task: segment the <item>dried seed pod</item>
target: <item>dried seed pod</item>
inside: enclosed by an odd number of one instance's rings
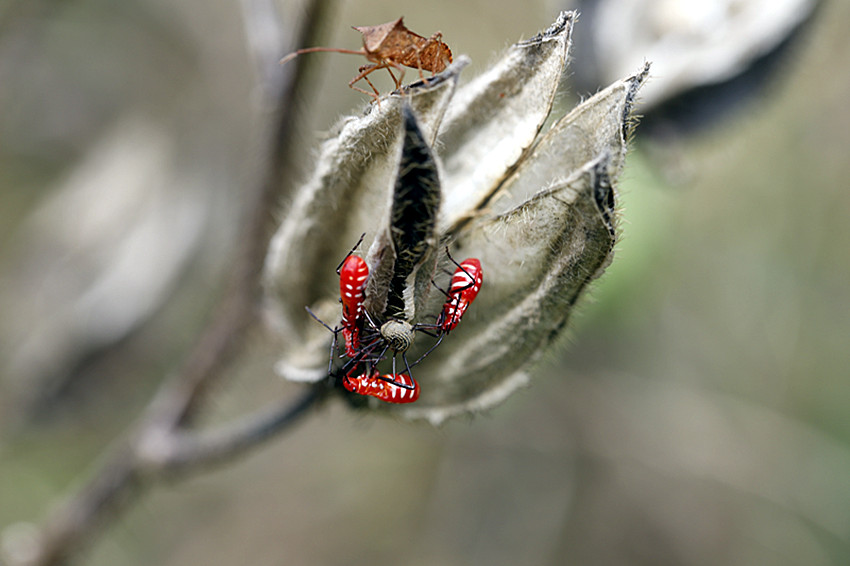
[[[386,230],[379,234],[369,253],[373,274],[367,289],[367,310],[382,319],[393,318],[412,320],[417,316],[414,295],[419,268],[427,263],[424,279],[430,282],[435,266],[434,261],[427,262],[433,255],[436,245],[435,230],[441,195],[436,163],[411,108],[405,105],[402,110],[403,120],[403,144],[397,174],[394,183],[389,215]]]
[[[365,232],[367,242],[373,241],[380,225],[375,219],[389,213],[388,191],[397,170],[403,130],[402,105],[405,101],[416,114],[418,126],[427,145],[433,144],[446,107],[451,98],[460,72],[468,63],[468,58],[459,58],[450,68],[427,84],[410,87],[404,96],[391,96],[362,116],[345,118],[335,129],[337,134],[326,141],[322,147],[313,175],[298,191],[270,245],[264,272],[267,322],[282,338],[283,349],[278,371],[292,380],[315,381],[326,376],[318,365],[326,365],[328,335],[303,309],[309,305],[323,320],[331,320],[338,316],[338,279],[333,269],[328,269],[327,259],[345,257],[351,244]]]
[[[778,3],[771,0],[737,0],[733,2],[706,2],[639,0],[579,0],[577,7],[582,15],[583,44],[589,47],[576,55],[574,81],[579,90],[593,92],[646,60],[651,60],[659,73],[642,93],[643,135],[654,134],[662,138],[671,138],[717,124],[724,117],[747,101],[762,100],[762,95],[779,75],[787,75],[789,59],[803,43],[820,8],[828,4],[822,0],[788,0]]]
[[[333,272],[318,250],[338,248],[337,258],[364,230],[372,243],[367,259],[371,271],[364,304],[374,334],[389,319],[441,328],[446,296],[432,291],[432,277],[440,288],[451,289],[448,259],[440,265],[437,251],[448,242],[454,254],[478,258],[488,277],[461,324],[443,336],[439,346],[415,367],[423,389],[416,403],[383,408],[410,418],[425,418],[436,424],[453,415],[478,411],[495,405],[528,380],[529,367],[561,333],[576,301],[610,261],[616,237],[615,181],[623,166],[636,92],[648,75],[648,67],[589,98],[540,136],[564,69],[575,13],[563,13],[547,31],[514,46],[491,70],[461,89],[448,103],[413,105],[410,113],[391,101],[375,110],[388,117],[385,122],[368,121],[369,116],[347,122],[356,130],[343,128],[337,141],[326,145],[316,178],[307,184],[277,236],[269,257],[268,280],[274,311],[285,321],[288,312],[303,318],[303,306],[320,300],[324,291],[307,277],[321,281]],[[290,378],[296,361],[310,359],[317,380],[326,372],[327,330],[320,342],[295,341],[292,349],[284,352],[278,370]],[[394,328],[378,338],[381,348],[389,341],[412,360],[429,349],[425,340],[408,345],[406,326],[399,341]],[[366,366],[384,354],[361,345]],[[291,276],[290,265],[311,265],[300,280]],[[440,131],[440,142],[434,145],[434,132]]]
[[[444,186],[452,188],[445,193],[444,212],[440,220],[440,229],[451,230],[488,202],[494,191],[513,167],[529,151],[551,111],[555,96],[566,66],[575,18],[575,12],[563,12],[547,30],[530,39],[513,45],[493,67],[461,89],[453,99],[440,130],[439,141]]]

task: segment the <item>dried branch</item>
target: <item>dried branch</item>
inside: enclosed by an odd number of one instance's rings
[[[241,350],[249,329],[257,320],[261,272],[273,224],[272,212],[286,189],[286,172],[295,120],[294,110],[303,66],[291,67],[276,83],[279,87],[275,97],[275,127],[270,131],[269,150],[266,172],[247,209],[226,295],[216,314],[189,355],[181,370],[162,386],[139,425],[112,449],[87,484],[51,513],[22,564],[29,566],[53,566],[69,562],[106,522],[124,509],[167,471],[195,469],[205,464],[232,459],[297,422],[321,396],[319,390],[313,389],[292,405],[284,404],[260,411],[234,423],[208,432],[188,432],[185,427],[200,406],[204,392]],[[309,0],[298,35],[299,44],[315,41],[313,35],[327,12],[325,0]],[[250,38],[256,31],[257,15],[249,10],[269,6],[247,0],[242,4],[246,11],[246,33]],[[169,448],[164,452],[153,450],[156,446]],[[259,43],[248,40],[253,47]]]
[[[144,460],[144,468],[159,475],[183,474],[205,467],[232,460],[298,422],[303,415],[324,396],[319,387],[313,387],[299,399],[290,404],[277,404],[210,430],[193,431],[183,430],[159,431],[152,429],[137,444],[136,455]]]

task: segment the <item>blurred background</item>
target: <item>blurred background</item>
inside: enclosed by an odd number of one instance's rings
[[[331,402],[292,431],[245,458],[186,480],[157,487],[107,528],[80,563],[99,565],[254,564],[381,564],[842,565],[850,562],[850,196],[850,142],[849,3],[673,0],[583,2],[558,115],[598,87],[654,61],[641,127],[621,181],[622,237],[614,262],[574,317],[569,339],[538,370],[531,386],[488,413],[435,428],[359,413]],[[0,555],[14,553],[33,525],[95,468],[99,456],[141,413],[159,383],[175,369],[220,299],[245,195],[261,176],[269,115],[264,90],[270,83],[246,39],[242,8],[252,2],[0,0]],[[501,49],[546,27],[566,5],[553,2],[348,1],[333,3],[323,44],[357,49],[360,36],[348,26],[382,23],[403,15],[409,28],[426,36],[439,29],[455,53],[473,57],[466,79],[483,71]],[[349,55],[314,54],[292,175],[305,176],[312,151],[339,116],[358,111],[368,100],[345,86],[362,61]],[[259,334],[227,379],[212,392],[207,421],[242,414],[281,391],[300,392],[272,375],[273,349]],[[281,25],[267,36],[287,51],[301,11],[297,3],[277,2]]]

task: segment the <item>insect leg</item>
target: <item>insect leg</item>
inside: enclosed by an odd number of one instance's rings
[[[332,328],[323,321],[306,305],[305,309],[312,318],[321,324],[333,334],[333,337],[330,348],[328,375],[331,375],[332,371],[334,356],[338,342],[338,334],[340,329],[336,328]]]
[[[442,38],[442,32],[436,32],[429,38],[429,42],[433,42],[442,47],[443,43]],[[447,67],[451,63],[451,59],[450,52],[448,57],[446,57],[446,50],[442,49],[438,49],[442,56],[441,61],[444,67]],[[432,71],[432,77],[434,73],[435,75],[435,71]]]
[[[439,326],[435,323],[436,324],[431,324],[422,326],[418,326],[413,329],[428,335],[433,338],[439,338],[439,334],[434,333],[430,332]]]
[[[402,358],[405,364],[406,369],[407,371],[407,375],[412,378],[411,367],[407,359],[406,354],[407,353],[402,353]]]
[[[392,77],[395,84],[396,89],[401,89],[402,83],[405,73],[405,69],[401,64],[390,61],[388,61],[385,67]],[[390,69],[390,67],[396,68],[400,73],[398,78],[394,75]]]
[[[386,64],[380,63],[376,64],[365,65],[359,68],[360,73],[350,81],[348,86],[353,89],[370,96],[377,101],[380,96],[379,90],[368,80],[367,76],[376,70],[383,68],[385,68]],[[364,78],[373,90],[372,94],[369,92],[356,86],[354,84]]]
[[[408,366],[408,372],[411,370],[409,369],[417,365],[434,350],[439,346],[443,339],[446,333],[441,331],[438,337],[436,342],[413,363]]]
[[[332,374],[334,355],[336,351],[337,343],[337,337],[335,333],[330,347],[329,357],[328,376]]]
[[[382,381],[392,386],[408,390],[414,390],[416,387],[416,381],[408,374],[411,383],[406,383],[404,379],[404,373],[400,374],[393,374],[388,374],[381,376],[377,376],[373,379]]]
[[[422,63],[420,55],[423,47],[417,46],[415,52],[417,63],[417,68],[419,75],[421,81],[427,85],[429,84],[429,82],[424,75],[423,70]],[[434,74],[432,70],[432,76]]]
[[[388,67],[387,65],[386,69],[392,78],[393,81],[395,85],[396,89],[399,89],[401,85],[401,81],[393,73],[389,65]]]

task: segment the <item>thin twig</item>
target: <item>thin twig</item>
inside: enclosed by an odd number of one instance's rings
[[[190,431],[186,430],[175,432],[163,437],[156,435],[148,440],[140,439],[141,445],[137,453],[146,455],[146,469],[153,470],[159,475],[187,474],[203,467],[208,467],[222,462],[231,461],[300,421],[301,417],[321,399],[322,393],[318,387],[312,387],[301,398],[290,404],[277,404],[210,430]]]
[[[162,389],[150,418],[160,423],[164,421],[182,425],[188,422],[203,397],[202,393],[226,367],[247,334],[248,327],[256,321],[261,272],[275,220],[273,213],[279,205],[282,193],[287,191],[287,168],[297,117],[293,110],[299,97],[297,92],[303,83],[304,66],[300,65],[282,81],[272,122],[277,126],[270,131],[268,161],[265,177],[261,181],[252,206],[247,207],[247,214],[239,239],[243,244],[235,256],[230,289],[217,317],[204,333],[185,366],[169,388]],[[326,0],[311,0],[308,4],[298,35],[299,42],[311,41],[327,11]]]
[[[273,225],[272,211],[280,200],[281,192],[287,190],[285,170],[295,123],[294,109],[302,71],[301,65],[294,67],[281,84],[277,99],[276,126],[270,135],[267,171],[247,211],[227,293],[214,318],[202,334],[179,373],[161,387],[140,424],[111,450],[87,484],[51,513],[35,541],[33,551],[26,561],[27,566],[55,566],[67,563],[108,519],[121,512],[166,470],[187,469],[191,466],[236,456],[296,422],[320,396],[317,390],[311,391],[290,407],[281,406],[259,412],[232,426],[205,433],[186,433],[184,427],[198,408],[207,387],[222,373],[244,344],[250,326],[256,322],[261,270]],[[299,43],[309,42],[325,13],[326,0],[309,0],[299,33]],[[158,433],[176,448],[158,464],[150,459],[149,442]]]

